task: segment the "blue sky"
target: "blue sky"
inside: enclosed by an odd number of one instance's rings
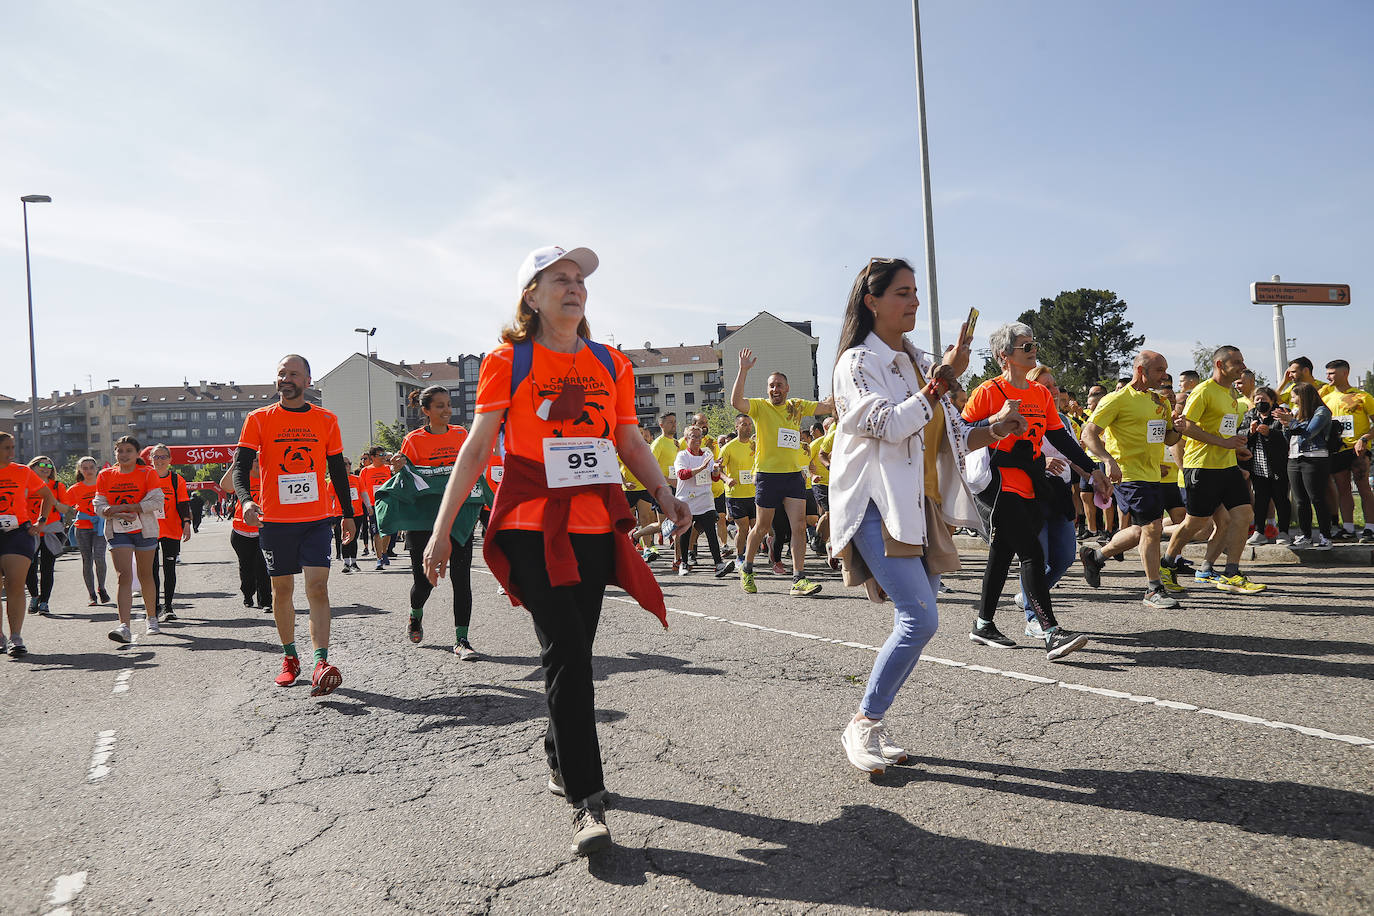
[[[514,270],[528,249],[550,243],[595,247],[603,265],[590,282],[589,317],[596,336],[630,346],[707,342],[719,321],[739,322],[761,309],[815,323],[825,378],[853,275],[874,255],[924,260],[910,12],[907,2],[593,3],[41,2],[10,6],[0,43],[0,181],[12,203],[0,225],[0,288],[7,328],[0,393],[28,396],[20,194],[49,193],[55,203],[30,207],[41,393],[106,382],[269,381],[278,354],[303,351],[321,374],[361,346],[353,327],[375,325],[382,358],[416,360],[489,350],[515,302]],[[1181,368],[1194,341],[1241,345],[1251,365],[1273,375],[1271,311],[1248,303],[1248,285],[1278,272],[1285,280],[1351,283],[1354,307],[1288,309],[1288,335],[1319,365],[1339,355],[1363,369],[1374,363],[1374,265],[1374,70],[1365,41],[1374,31],[1374,4],[1363,2],[925,2],[922,8],[940,303],[948,339],[971,304],[981,308],[980,336],[1064,288],[1110,288],[1126,300],[1137,331]]]

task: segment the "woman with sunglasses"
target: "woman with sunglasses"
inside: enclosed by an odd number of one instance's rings
[[[1025,433],[1003,437],[989,446],[990,482],[977,495],[990,515],[990,546],[975,625],[969,640],[997,648],[1013,648],[1017,644],[998,630],[993,619],[1013,557],[1019,557],[1028,607],[1044,635],[1047,657],[1052,662],[1084,646],[1088,638],[1062,629],[1053,614],[1046,572],[1046,556],[1038,536],[1045,524],[1042,508],[1054,502],[1046,476],[1046,458],[1041,444],[1048,439],[1066,461],[1080,468],[1094,468],[1094,464],[1065,427],[1049,390],[1027,376],[1037,365],[1037,350],[1031,327],[1017,321],[997,327],[990,336],[991,352],[1003,369],[1002,374],[983,383],[970,395],[962,416],[969,423],[989,419],[1010,402],[1029,424]],[[1096,491],[1105,498],[1108,488],[1103,471],[1095,468],[1091,476]]]
[[[88,607],[108,603],[110,599],[106,589],[106,554],[107,546],[104,520],[95,513],[93,502],[96,491],[95,485],[99,468],[94,457],[87,456],[80,459],[77,466],[77,481],[67,489],[67,498],[77,510],[74,526],[74,537],[81,556],[82,576],[89,595]]]
[[[651,482],[652,495],[680,535],[692,526],[690,510],[673,495],[654,456],[638,432],[632,363],[618,350],[592,341],[585,316],[586,280],[599,263],[591,249],[549,247],[530,252],[517,273],[519,300],[514,321],[502,333],[503,343],[484,357],[479,376],[475,421],[449,480],[434,528],[448,531],[484,469],[504,421],[504,467],[484,544],[484,559],[515,605],[528,609],[541,649],[549,717],[544,747],[550,769],[549,790],[574,805],[573,838],[575,851],[584,855],[611,844],[604,812],[605,793],[593,688],[592,651],[606,585],[616,583],[667,626],[663,596],[649,568],[628,537],[635,524],[624,496],[617,455],[640,481]],[[424,556],[431,583],[444,573],[451,549],[449,538],[431,538]]]
[[[127,434],[115,441],[116,465],[98,473],[94,508],[108,523],[110,551],[117,576],[117,607],[120,624],[109,632],[109,638],[118,643],[129,643],[133,637],[130,630],[134,582],[137,577],[146,612],[147,636],[160,634],[158,618],[158,594],[153,575],[155,553],[159,545],[159,513],[164,511],[164,494],[158,474],[139,459],[140,443]]]
[[[54,494],[32,468],[13,462],[16,447],[13,435],[7,432],[0,432],[0,574],[3,578],[5,618],[9,628],[7,636],[0,632],[0,651],[6,651],[12,657],[24,656],[27,650],[21,634],[25,618],[24,598],[25,582],[37,547],[33,529],[33,523],[48,516],[54,502]],[[31,511],[31,501],[37,499],[37,512]]]
[[[153,573],[155,588],[160,591],[165,582],[165,593],[161,601],[160,618],[163,622],[177,619],[172,606],[177,584],[176,566],[182,543],[190,540],[192,534],[190,496],[184,480],[171,467],[171,451],[166,444],[157,444],[151,452],[153,466],[164,494],[164,509],[159,518],[158,548],[154,555]]]
[[[37,456],[28,463],[53,495],[55,501],[46,516],[39,516],[39,499],[37,494],[30,495],[30,510],[34,518],[33,533],[39,539],[36,554],[28,572],[26,583],[30,596],[29,613],[49,614],[49,603],[54,583],[55,560],[62,551],[65,538],[62,516],[71,506],[68,500],[66,485],[57,479],[54,463],[48,456]]]

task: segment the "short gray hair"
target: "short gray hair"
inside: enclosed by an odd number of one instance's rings
[[[991,352],[995,358],[1009,356],[1012,351],[1014,343],[1017,337],[1023,336],[1034,337],[1034,330],[1029,326],[1020,322],[1011,322],[1002,325],[993,330],[989,338]]]

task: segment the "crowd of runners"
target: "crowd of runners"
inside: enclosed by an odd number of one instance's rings
[[[512,603],[528,609],[540,647],[550,717],[545,743],[550,791],[574,804],[574,846],[584,854],[610,843],[592,684],[592,650],[606,585],[620,586],[667,626],[659,577],[704,574],[736,582],[743,593],[810,598],[835,571],[874,602],[894,604],[893,626],[841,742],[850,763],[873,774],[907,758],[882,721],[936,628],[941,576],[961,568],[957,537],[979,535],[989,544],[969,640],[992,649],[1016,646],[994,621],[1014,558],[1020,566],[1012,601],[1051,661],[1060,661],[1089,642],[1059,623],[1050,592],[1077,559],[1088,587],[1098,588],[1106,562],[1138,547],[1146,608],[1176,609],[1190,586],[1248,596],[1265,590],[1240,568],[1245,546],[1276,542],[1318,551],[1340,540],[1374,543],[1374,529],[1355,527],[1352,481],[1370,518],[1369,449],[1374,397],[1349,383],[1349,363],[1332,360],[1321,385],[1306,357],[1294,360],[1280,388],[1258,386],[1237,347],[1217,348],[1209,377],[1181,371],[1176,387],[1164,356],[1144,349],[1112,391],[1095,385],[1081,402],[1056,384],[1055,367],[1040,364],[1032,328],[1014,321],[992,331],[989,348],[1002,373],[965,392],[972,327],[941,355],[919,350],[908,339],[919,307],[914,271],[904,260],[875,258],[856,276],[845,310],[829,399],[792,398],[785,373],[766,375],[766,397],[745,397],[758,358],[744,348],[731,394],[733,429],[713,430],[704,414],[658,417],[654,429],[639,425],[632,364],[623,354],[590,338],[585,280],[599,265],[589,248],[532,251],[519,269],[516,313],[481,366],[472,430],[453,424],[448,389],[430,386],[414,398],[425,420],[392,455],[377,447],[350,461],[334,413],[306,401],[312,371],[304,356],[290,354],[277,365],[278,401],[248,415],[214,513],[231,515],[243,606],[271,612],[283,653],[275,684],[290,687],[300,676],[295,588],[301,576],[309,623],[312,696],[329,694],[344,682],[330,656],[330,568],[356,576],[360,556],[384,571],[403,543],[411,567],[403,639],[424,641],[426,605],[441,576],[451,580],[454,655],[473,661],[471,567],[480,527],[483,561]],[[120,438],[110,466],[82,458],[73,485],[63,485],[47,457],[17,463],[13,436],[0,432],[0,544],[6,615],[0,650],[23,656],[25,614],[48,614],[57,556],[74,547],[91,606],[115,603],[119,622],[108,638],[129,644],[136,596],[150,637],[174,618],[179,548],[200,526],[200,509],[164,446]],[[1182,554],[1194,540],[1207,544],[1196,569]],[[107,590],[107,554],[114,569],[114,598]]]

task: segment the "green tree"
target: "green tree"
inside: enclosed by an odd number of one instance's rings
[[[214,482],[218,482],[229,467],[227,464],[208,464],[199,466],[195,471],[194,475],[191,479],[199,482],[203,481]]]
[[[737,410],[728,404],[708,406],[698,411],[706,417],[709,434],[718,438],[726,433],[733,432],[735,428],[735,418],[740,415]],[[686,423],[679,423],[679,431],[685,428]]]
[[[375,445],[393,453],[399,451],[408,431],[405,427],[403,420],[399,419],[389,426],[382,421],[376,421],[376,428]]]
[[[1213,372],[1213,356],[1215,352],[1221,345],[1209,345],[1196,340],[1190,354],[1194,362],[1194,367],[1201,377],[1205,379],[1211,376]],[[1256,385],[1266,386],[1270,384],[1266,376],[1247,363],[1247,367],[1255,372]]]
[[[1105,383],[1110,390],[1115,387],[1116,374],[1120,365],[1129,361],[1144,343],[1144,335],[1133,335],[1133,323],[1125,317],[1127,303],[1111,291],[1081,288],[1074,291],[1063,291],[1053,299],[1041,299],[1039,309],[1023,312],[1018,319],[1032,328],[1037,342],[1040,362],[1052,368],[1059,386],[1074,395],[1081,395],[1094,383]]]

